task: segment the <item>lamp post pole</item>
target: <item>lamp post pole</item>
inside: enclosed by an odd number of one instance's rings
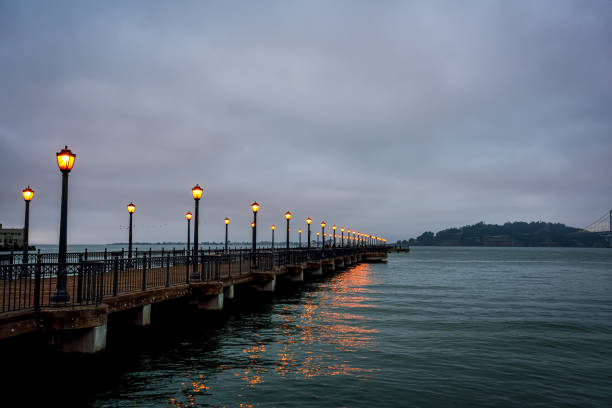
[[[186,213],[187,225],[187,246],[186,253],[187,259],[189,259],[190,245],[190,221],[192,217],[191,211]]]
[[[274,251],[274,239],[275,225],[272,225],[271,227],[272,237],[271,246],[271,250]]]
[[[257,223],[256,219],[257,217],[257,213],[260,207],[257,202],[252,202],[251,207],[253,212],[252,235],[252,257],[251,268],[256,270],[257,266],[256,249],[257,227]]]
[[[299,248],[301,248],[302,238],[302,230],[300,229],[298,230],[299,242]]]
[[[197,184],[192,189],[192,195],[194,199],[195,203],[195,217],[194,228],[193,257],[193,267],[190,279],[194,280],[198,280],[200,276],[198,272],[198,258],[199,254],[198,247],[199,240],[198,236],[199,224],[199,202],[203,193],[203,189]]]
[[[325,234],[324,229],[326,224],[323,220],[321,223],[322,230],[321,234],[322,242],[322,253],[324,253],[325,243]]]
[[[310,225],[312,221],[311,218],[307,218],[306,220],[307,224],[307,249],[311,250],[311,225]]]
[[[335,225],[332,226],[333,234],[333,247],[335,250],[336,246],[336,232],[337,226]]]
[[[292,215],[288,210],[285,214],[286,222],[287,220],[286,231],[286,250],[288,254],[288,252],[290,248],[290,222]]]
[[[55,292],[51,297],[51,302],[60,303],[69,301],[70,297],[67,291],[66,263],[67,241],[67,220],[68,182],[68,175],[74,164],[76,155],[74,154],[66,147],[56,154],[58,165],[62,173],[62,186],[61,205],[60,228],[58,255],[58,260],[57,283]]]
[[[133,218],[133,214],[135,210],[135,206],[131,201],[130,203],[127,207],[129,214],[129,230],[128,251],[128,264],[131,264],[132,254],[132,240]]]
[[[228,250],[228,227],[230,220],[229,218],[225,218],[224,220],[225,226],[225,251],[227,254]]]
[[[29,263],[28,257],[29,235],[29,205],[34,195],[34,191],[29,186],[23,190],[22,194],[25,202],[25,212],[24,227],[23,250],[22,263],[25,264]]]

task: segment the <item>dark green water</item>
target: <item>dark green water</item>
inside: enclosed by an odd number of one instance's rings
[[[476,248],[414,248],[410,254],[390,254],[388,264],[361,265],[315,282],[305,283],[301,290],[286,290],[268,299],[245,297],[220,316],[193,314],[181,307],[154,310],[152,327],[140,330],[109,324],[109,349],[104,355],[88,359],[41,355],[19,360],[21,367],[3,387],[2,394],[15,396],[24,407],[41,400],[48,406],[58,401],[65,406],[116,407],[199,406],[258,407],[371,407],[400,406],[431,407],[463,406],[612,407],[612,249]]]

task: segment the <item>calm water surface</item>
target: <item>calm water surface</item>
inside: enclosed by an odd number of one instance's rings
[[[612,407],[612,249],[473,248],[414,248],[410,254],[390,254],[388,264],[360,265],[320,280],[305,283],[301,290],[287,289],[269,298],[244,296],[219,316],[194,314],[181,306],[154,310],[152,327],[135,330],[110,321],[108,351],[101,356],[81,358],[31,353],[29,358],[14,357],[12,379],[3,384],[3,394],[16,396],[24,407],[41,399],[49,405],[57,401],[67,406],[116,407],[196,406],[260,407],[511,406],[558,407],[563,406]]]

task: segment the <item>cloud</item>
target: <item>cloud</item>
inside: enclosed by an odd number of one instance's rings
[[[3,225],[21,225],[23,209],[18,192],[29,183],[38,192],[32,206],[32,242],[56,242],[59,219],[59,175],[52,155],[67,143],[78,155],[70,180],[69,241],[99,243],[125,240],[126,206],[131,200],[138,204],[134,222],[141,224],[138,241],[184,240],[184,212],[193,207],[189,189],[197,182],[204,186],[202,240],[222,240],[224,217],[232,218],[232,234],[236,240],[249,240],[249,204],[255,199],[262,204],[261,223],[279,223],[288,208],[298,221],[309,217],[398,239],[477,221],[548,220],[584,227],[608,209],[612,200],[609,159],[611,152],[612,56],[609,50],[611,6],[608,2],[457,2],[342,2],[175,3],[161,2],[87,4],[78,2],[6,2],[0,5],[0,144],[0,212]]]

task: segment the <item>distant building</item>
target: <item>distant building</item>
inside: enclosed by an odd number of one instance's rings
[[[11,249],[16,248],[22,248],[24,243],[24,228],[2,228],[2,224],[0,224],[0,248]]]

